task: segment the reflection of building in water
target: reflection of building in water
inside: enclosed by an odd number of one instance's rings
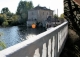
[[[30,36],[30,38],[41,33],[45,31],[46,30],[42,28],[38,28],[32,29],[33,28],[28,28],[24,26],[22,27],[23,26],[19,27],[19,33],[20,31],[19,35],[21,36],[21,40],[25,40],[29,38]],[[32,35],[32,36],[31,37],[31,35]]]

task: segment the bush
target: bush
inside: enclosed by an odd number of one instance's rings
[[[6,19],[6,15],[4,14],[0,14],[0,25],[2,25],[2,24],[5,20]]]
[[[8,22],[6,21],[2,23],[2,26],[8,26]]]
[[[0,33],[0,51],[6,48],[6,44],[1,40],[2,33]]]

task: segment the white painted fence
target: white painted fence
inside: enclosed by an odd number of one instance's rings
[[[59,57],[59,55],[61,52],[64,46],[65,41],[68,33],[68,22],[65,22],[60,25],[54,28],[52,28],[34,37],[30,38],[29,39],[15,45],[5,49],[1,51],[0,52],[0,57]]]

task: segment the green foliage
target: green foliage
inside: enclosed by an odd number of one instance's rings
[[[6,48],[6,44],[1,40],[1,37],[0,40],[0,50],[1,50]],[[0,33],[0,37],[2,36],[2,33]]]
[[[60,16],[60,18],[62,18],[63,20],[64,16],[64,14],[63,12]]]
[[[2,24],[6,19],[6,15],[4,14],[0,14],[0,25],[2,25]]]
[[[5,49],[6,47],[5,43],[1,41],[0,42],[0,48]]]
[[[17,25],[19,21],[19,16],[14,14],[11,18],[11,25]]]
[[[34,7],[32,2],[31,1],[27,3],[29,3],[29,9],[28,10],[33,8]]]
[[[8,26],[8,22],[6,21],[2,23],[2,26],[5,26],[3,27]]]
[[[4,26],[8,26],[9,24],[9,26],[14,24],[15,25],[16,24],[17,26],[19,19],[18,21],[19,17],[19,16],[10,12],[8,8],[6,8],[8,7],[4,8],[1,10],[0,19],[0,25]]]
[[[28,10],[32,9],[33,8],[33,4],[30,0],[30,2],[24,1],[20,1],[18,6],[16,14],[20,16],[20,18],[19,22],[21,23],[25,23],[28,17]]]
[[[56,14],[54,14],[54,18],[58,18],[58,15]]]
[[[8,8],[9,7],[6,7],[2,8],[0,15],[0,25],[3,26],[8,26],[9,24],[9,26],[21,24],[25,24],[27,20],[28,16],[28,9],[29,11],[32,7],[33,9],[33,4],[30,0],[30,2],[24,1],[20,1],[18,6],[16,14],[11,13]]]
[[[4,14],[8,17],[5,19],[12,17],[13,13],[11,13],[7,7],[3,8],[2,7],[1,14]]]
[[[64,14],[65,13],[62,13],[59,18],[60,21],[63,22],[65,21]]]
[[[8,8],[9,7],[4,7],[6,8],[2,8],[1,13],[4,14],[5,12],[5,14],[9,12],[10,12]]]

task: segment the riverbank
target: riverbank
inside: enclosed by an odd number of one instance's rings
[[[2,26],[0,24],[0,28],[5,27],[3,28],[8,27],[19,26],[26,26],[27,28],[26,24],[22,24],[24,25],[14,25]]]
[[[71,29],[69,29],[69,34],[66,42],[62,52],[60,55],[60,57],[80,57],[80,38],[76,33],[76,32]]]

